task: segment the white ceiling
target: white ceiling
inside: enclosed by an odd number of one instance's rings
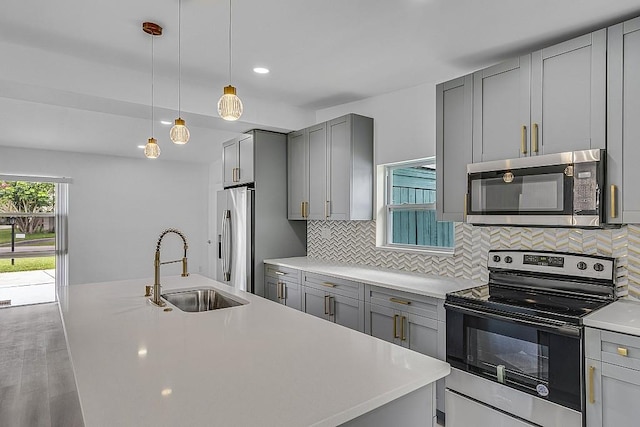
[[[194,161],[211,161],[219,156],[220,144],[240,132],[256,127],[277,130],[290,130],[314,123],[316,110],[427,83],[439,83],[514,55],[640,14],[638,0],[300,0],[233,0],[233,82],[246,107],[240,122],[225,122],[217,117],[216,104],[224,85],[228,84],[228,0],[182,0],[182,108],[193,138],[185,147],[172,146],[168,138],[168,126],[159,125],[158,119],[173,120],[178,114],[178,0],[3,0],[0,22],[0,114],[1,120],[0,145],[86,152],[127,156],[142,156],[137,146],[145,143],[151,132],[151,40],[141,29],[141,22],[152,21],[164,27],[164,35],[154,39],[155,63],[155,134],[163,151],[162,159]],[[259,65],[272,69],[269,75],[256,75],[251,69]]]

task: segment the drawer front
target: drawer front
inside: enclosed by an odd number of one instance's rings
[[[310,287],[323,290],[330,293],[346,296],[360,300],[364,300],[364,285],[360,283],[339,278],[314,273],[304,272],[304,285]]]
[[[443,301],[439,299],[410,293],[382,288],[370,285],[367,289],[366,301],[377,305],[391,308],[405,312],[437,320],[444,320],[444,310],[439,309],[443,307]]]
[[[301,271],[296,269],[270,264],[265,264],[265,275],[267,276],[276,278],[282,280],[300,283]]]
[[[640,337],[632,336],[624,334],[607,331],[601,331],[601,361],[631,369],[640,370]]]

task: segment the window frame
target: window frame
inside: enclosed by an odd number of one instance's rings
[[[414,160],[394,163],[390,164],[380,165],[383,169],[383,180],[382,203],[378,211],[383,217],[384,226],[378,229],[379,233],[382,229],[383,236],[379,236],[377,248],[389,250],[424,253],[432,255],[447,256],[452,256],[454,253],[454,247],[450,247],[412,244],[396,243],[393,242],[393,212],[399,212],[407,210],[414,211],[436,211],[436,202],[419,204],[408,204],[410,203],[396,204],[392,204],[393,188],[392,175],[394,170],[426,165],[429,164],[436,165],[436,156]]]

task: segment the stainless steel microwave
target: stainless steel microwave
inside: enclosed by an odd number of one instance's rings
[[[604,182],[605,178],[604,161],[606,157],[604,150],[594,149],[505,160],[476,163],[467,165],[467,183],[466,222],[476,224],[550,226],[567,226],[598,227],[605,222],[603,200]]]

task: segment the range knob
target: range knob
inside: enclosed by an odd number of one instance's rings
[[[595,263],[593,267],[595,271],[596,271],[600,272],[604,270],[604,265],[600,263]]]
[[[512,257],[510,256],[506,256],[505,258],[505,262],[508,264],[512,263],[513,261]]]
[[[587,264],[584,262],[582,261],[577,264],[577,268],[580,270],[586,270],[587,268]]]
[[[501,257],[498,255],[494,255],[493,257],[493,261],[497,263],[501,261]]]

